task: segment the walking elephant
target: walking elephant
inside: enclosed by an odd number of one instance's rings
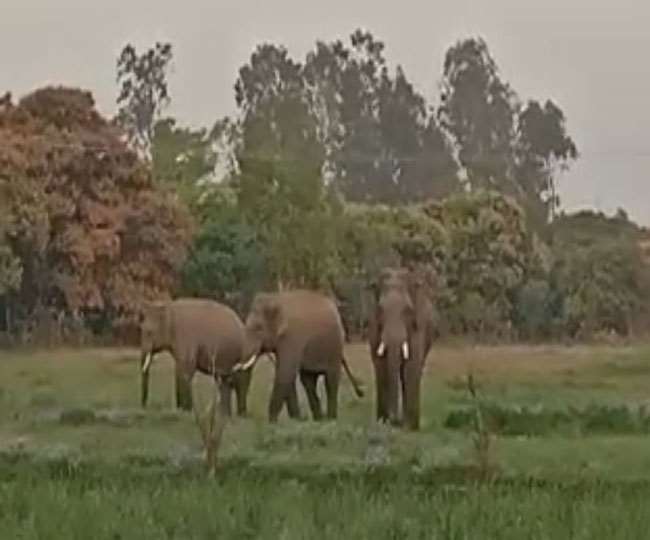
[[[314,420],[322,420],[323,414],[317,390],[318,379],[322,375],[325,381],[327,400],[327,417],[334,420],[337,416],[337,404],[341,367],[343,366],[358,396],[363,397],[363,391],[359,382],[351,373],[343,354],[344,334],[340,316],[334,302],[326,296],[319,293],[305,290],[295,290],[276,293],[260,293],[254,299],[245,324],[247,339],[259,354],[272,353],[276,356],[275,376],[268,409],[270,423],[275,423],[285,402],[290,418],[300,418],[296,387],[296,379],[299,374]]]
[[[247,348],[243,323],[231,308],[211,300],[203,299],[183,298],[168,302],[157,302],[146,306],[141,327],[141,403],[144,408],[148,400],[149,372],[154,355],[167,350],[175,360],[176,406],[185,410],[192,409],[191,381],[196,371],[213,376],[220,389],[220,405],[224,414],[231,415],[231,396],[234,388],[237,398],[237,410],[240,417],[247,414],[246,404],[253,362],[245,363],[245,359],[251,357],[253,352]]]
[[[420,393],[421,379],[426,357],[430,350],[434,336],[434,316],[431,292],[422,279],[409,270],[388,268],[383,271],[376,288],[376,304],[370,314],[368,335],[371,355],[375,371],[376,393],[376,413],[378,421],[388,421],[394,425],[402,424],[400,412],[400,392],[404,418],[409,429],[418,430],[420,421]]]

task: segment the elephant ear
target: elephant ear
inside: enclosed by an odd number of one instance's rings
[[[163,328],[166,332],[169,320],[168,314],[169,312],[169,302],[162,301],[146,302],[143,307],[143,313],[142,322],[146,321],[160,332]]]
[[[264,318],[272,334],[278,338],[286,332],[287,328],[287,322],[285,314],[280,302],[276,297],[270,295],[264,299],[264,304],[262,309]]]

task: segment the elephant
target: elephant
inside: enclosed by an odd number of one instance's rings
[[[285,402],[289,418],[300,419],[300,413],[296,389],[296,379],[298,374],[306,394],[313,419],[317,421],[324,419],[317,390],[318,379],[322,375],[325,380],[327,400],[327,419],[336,419],[339,382],[342,364],[358,397],[363,397],[362,384],[352,375],[344,355],[344,334],[340,315],[333,300],[318,292],[300,289],[272,293],[258,293],[254,298],[245,323],[247,340],[258,354],[271,353],[275,355],[275,375],[268,408],[269,422],[275,423]]]
[[[419,430],[420,420],[420,394],[421,378],[426,358],[432,346],[435,330],[432,292],[423,279],[410,270],[402,268],[387,268],[382,271],[378,282],[375,286],[375,305],[370,314],[368,334],[370,351],[375,373],[376,393],[376,410],[377,420],[381,422],[387,421],[394,425],[401,425],[403,420],[400,416],[399,405],[400,391],[405,422],[408,428],[414,431]]]
[[[213,376],[219,385],[221,410],[227,417],[231,415],[232,389],[236,392],[238,416],[247,415],[246,401],[251,379],[253,363],[242,361],[254,355],[246,346],[244,325],[236,313],[227,306],[211,300],[195,298],[180,298],[169,302],[154,302],[145,306],[141,330],[141,405],[146,408],[149,385],[149,372],[154,355],[163,351],[170,352],[175,361],[176,406],[183,410],[192,410],[191,381],[196,371]]]
[[[233,390],[235,395],[237,416],[244,418],[248,417],[247,400],[249,390],[252,378],[252,369],[241,369],[242,364],[240,362],[230,375],[219,375],[219,383],[221,399],[221,407],[226,416],[232,416],[232,396]]]

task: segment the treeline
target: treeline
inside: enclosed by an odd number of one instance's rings
[[[0,104],[0,331],[29,340],[45,325],[46,339],[79,333],[121,335],[135,324],[143,301],[175,294],[215,297],[245,311],[252,294],[259,289],[302,286],[326,289],[337,296],[350,333],[363,332],[370,283],[381,265],[405,264],[423,271],[436,291],[440,334],[490,339],[587,339],[603,333],[632,334],[644,329],[650,297],[650,274],[643,253],[645,233],[621,212],[612,218],[590,212],[558,216],[557,176],[579,156],[566,128],[564,114],[553,101],[523,101],[501,76],[484,40],[464,39],[447,50],[436,107],[419,94],[400,67],[389,69],[383,44],[367,32],[356,31],[347,42],[318,43],[302,62],[290,57],[285,48],[263,43],[240,70],[234,86],[238,115],[216,121],[211,129],[185,128],[164,113],[170,101],[166,76],[173,55],[171,44],[159,44],[141,54],[128,44],[117,59],[118,115],[109,121],[97,112],[90,93],[68,88],[43,88],[15,102],[8,93]]]

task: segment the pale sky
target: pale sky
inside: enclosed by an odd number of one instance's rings
[[[16,97],[45,84],[77,85],[93,91],[101,112],[113,113],[116,93],[115,59],[125,42],[133,42],[139,49],[152,45],[155,40],[167,40],[173,43],[175,60],[170,82],[173,105],[170,111],[184,124],[211,126],[217,118],[234,112],[234,83],[238,68],[247,61],[256,44],[265,40],[284,45],[301,61],[317,40],[345,39],[358,26],[369,30],[387,45],[386,55],[393,64],[401,64],[409,77],[430,102],[436,100],[445,49],[459,39],[479,35],[485,38],[503,74],[522,98],[553,99],[566,112],[569,130],[583,156],[561,180],[560,189],[565,209],[592,206],[611,213],[621,205],[637,220],[650,226],[650,3],[646,0],[549,0],[532,2],[528,0],[406,0],[396,1],[362,0],[187,0],[179,3],[162,0],[3,0],[0,12],[0,93],[10,89]]]

